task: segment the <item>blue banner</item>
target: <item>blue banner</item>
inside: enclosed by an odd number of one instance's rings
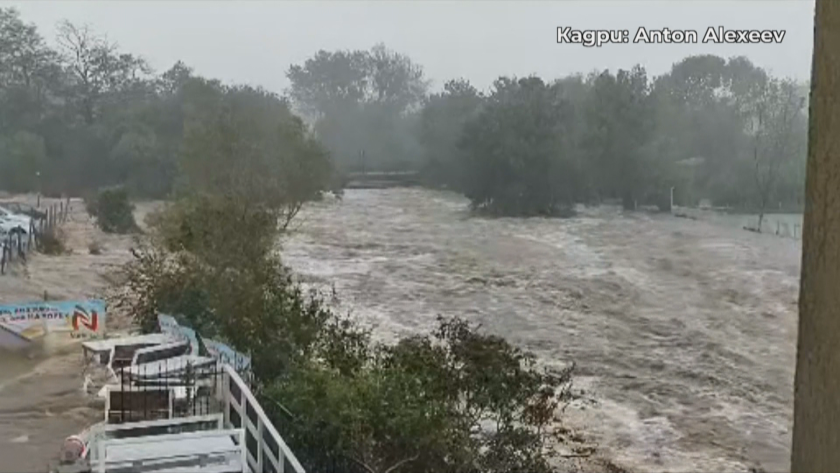
[[[183,340],[189,340],[191,347],[191,355],[199,355],[199,343],[197,334],[194,329],[180,325],[174,317],[164,314],[159,314],[158,317],[161,333],[169,334]]]
[[[105,332],[106,312],[106,305],[104,301],[95,299],[75,301],[53,301],[6,305],[0,305],[0,327],[30,341],[41,337],[48,333],[58,332],[69,333],[75,336],[101,334]]]

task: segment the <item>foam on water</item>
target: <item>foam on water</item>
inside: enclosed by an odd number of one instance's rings
[[[393,340],[399,334],[428,330],[438,314],[463,316],[535,352],[545,364],[560,365],[574,360],[585,383],[587,401],[566,413],[567,421],[575,423],[620,465],[635,471],[743,471],[755,464],[774,472],[786,469],[791,413],[799,242],[746,232],[732,226],[676,218],[626,215],[615,209],[582,209],[582,215],[572,219],[469,219],[466,201],[454,194],[419,189],[349,190],[341,202],[323,202],[303,210],[299,230],[283,243],[285,262],[313,284],[334,284],[345,307],[384,340]]]

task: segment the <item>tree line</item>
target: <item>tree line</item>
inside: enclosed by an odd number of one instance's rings
[[[628,70],[600,71],[547,80],[537,77],[499,77],[488,91],[479,90],[463,78],[448,81],[440,92],[430,93],[421,68],[407,57],[378,45],[368,51],[322,51],[288,71],[292,101],[309,120],[340,168],[357,171],[361,168],[381,170],[410,169],[423,171],[427,183],[457,190],[469,197],[474,207],[511,215],[552,214],[569,209],[571,205],[619,198],[627,209],[646,204],[669,207],[672,186],[677,204],[692,206],[707,198],[714,205],[749,210],[802,208],[807,115],[805,104],[807,85],[773,76],[744,57],[722,58],[710,55],[689,56],[658,77],[650,77],[641,65]]]
[[[230,85],[198,76],[181,61],[162,73],[155,73],[142,58],[126,52],[87,26],[61,22],[53,47],[13,9],[0,9],[0,189],[17,192],[38,190],[55,194],[79,194],[102,186],[125,185],[134,197],[167,197],[188,179],[224,186],[244,177],[229,173],[209,177],[211,160],[264,156],[254,149],[225,147],[225,136],[199,137],[204,121],[227,119],[232,110],[248,110],[246,121],[258,123],[262,131],[285,129],[303,143],[301,150],[280,149],[281,136],[265,137],[261,145],[277,157],[248,164],[265,172],[250,174],[250,178],[285,180],[285,192],[299,193],[298,204],[318,189],[334,186],[343,172],[419,170],[428,185],[449,188],[467,195],[474,208],[507,215],[548,215],[568,212],[573,204],[619,199],[627,209],[643,205],[669,206],[672,189],[677,205],[695,206],[704,198],[714,205],[752,211],[800,209],[803,195],[807,112],[805,105],[807,85],[774,76],[743,57],[691,56],[677,63],[665,74],[650,78],[643,67],[574,75],[557,79],[501,77],[485,92],[463,79],[450,80],[434,93],[421,65],[381,44],[367,50],[318,52],[300,64],[291,65],[286,74],[291,85],[284,96],[253,87]],[[229,123],[228,133],[246,124]]]
[[[258,194],[261,201],[285,201],[287,214],[294,215],[301,203],[328,186],[333,170],[328,152],[313,136],[306,124],[292,112],[286,99],[260,88],[227,84],[195,75],[191,69],[180,61],[163,73],[155,73],[142,58],[120,50],[118,46],[86,26],[60,22],[54,47],[47,44],[34,25],[25,23],[15,9],[0,9],[0,189],[12,192],[40,191],[46,194],[82,195],[99,188],[121,185],[135,198],[158,198],[170,196],[186,187]]]

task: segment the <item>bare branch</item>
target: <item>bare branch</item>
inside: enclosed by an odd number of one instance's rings
[[[395,471],[400,467],[419,458],[419,454],[415,454],[414,456],[401,460],[384,471],[383,473],[391,473]]]

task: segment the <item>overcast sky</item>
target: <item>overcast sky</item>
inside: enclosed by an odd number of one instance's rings
[[[449,78],[463,77],[486,89],[497,76],[538,74],[546,79],[596,69],[628,68],[639,62],[653,75],[667,71],[672,63],[688,55],[708,53],[724,56],[744,55],[776,74],[808,79],[813,37],[814,0],[758,1],[570,1],[514,2],[492,1],[380,1],[376,2],[256,1],[51,1],[0,2],[19,9],[25,22],[34,22],[51,42],[60,19],[89,24],[128,51],[145,57],[156,70],[165,70],[180,58],[200,74],[232,82],[260,85],[280,93],[288,84],[284,74],[290,64],[301,63],[319,49],[367,49],[379,41],[422,64],[436,89]],[[782,44],[615,44],[594,48],[557,43],[557,26],[570,26],[577,29],[628,29],[633,35],[639,27],[698,30],[701,37],[709,26],[723,26],[728,29],[779,29],[787,31]]]

